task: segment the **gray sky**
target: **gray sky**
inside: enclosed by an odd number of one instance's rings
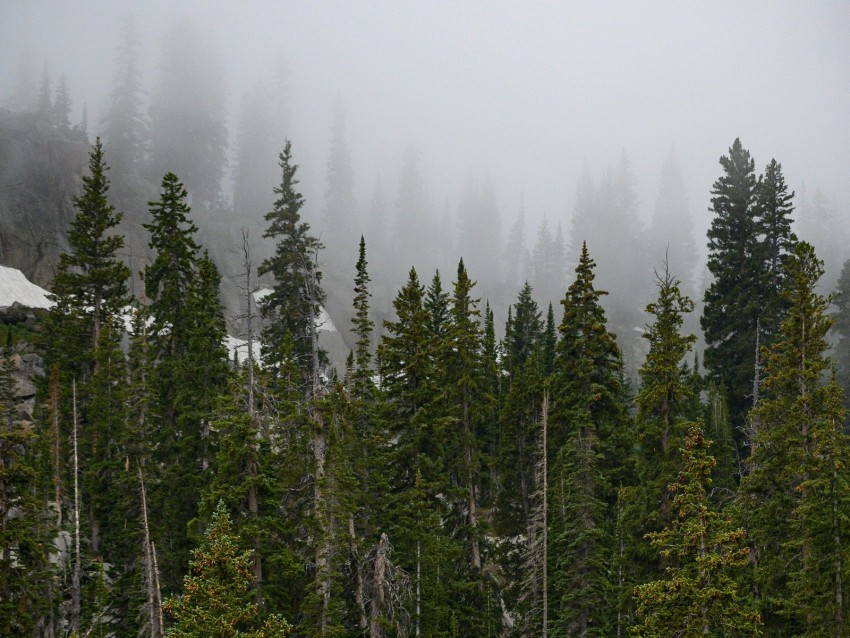
[[[418,148],[432,199],[454,208],[467,176],[488,174],[495,184],[506,231],[523,192],[529,217],[569,220],[577,180],[585,159],[596,177],[626,151],[632,160],[645,217],[652,209],[661,165],[671,145],[677,147],[699,233],[705,230],[710,186],[721,172],[717,161],[738,135],[754,157],[759,172],[773,156],[781,162],[791,187],[817,187],[844,212],[850,199],[850,3],[845,1],[767,2],[568,2],[360,1],[260,2],[188,1],[156,2],[3,0],[0,27],[0,89],[5,94],[25,53],[39,69],[46,60],[54,77],[66,72],[77,108],[87,101],[93,130],[111,84],[120,15],[133,13],[144,38],[145,83],[155,83],[161,38],[178,14],[188,14],[216,35],[227,66],[228,113],[234,117],[244,89],[272,69],[282,53],[290,72],[293,147],[310,204],[321,207],[333,102],[338,93],[346,106],[348,136],[361,203],[367,200],[379,173],[392,201],[404,150],[411,142]]]

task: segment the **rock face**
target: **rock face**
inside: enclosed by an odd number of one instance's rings
[[[0,263],[20,269],[30,280],[45,286],[52,280],[60,252],[67,249],[66,231],[74,214],[72,198],[79,187],[87,163],[88,145],[83,134],[76,132],[64,134],[45,124],[34,113],[15,113],[0,109]]]

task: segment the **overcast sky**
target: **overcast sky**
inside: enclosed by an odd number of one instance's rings
[[[405,147],[416,145],[433,199],[455,207],[461,186],[469,175],[489,175],[494,181],[506,229],[523,193],[529,216],[568,221],[583,162],[598,176],[626,150],[635,169],[644,216],[651,212],[661,166],[672,144],[678,151],[699,233],[706,227],[709,189],[721,171],[717,161],[738,135],[753,155],[759,172],[773,156],[781,162],[791,187],[819,187],[842,211],[850,211],[850,2],[845,0],[784,2],[601,2],[327,1],[159,2],[3,0],[0,24],[0,88],[6,94],[21,60],[28,54],[39,70],[46,60],[54,77],[66,72],[76,108],[87,102],[93,130],[112,82],[120,16],[132,12],[143,35],[146,83],[155,83],[162,36],[180,13],[191,16],[215,35],[225,60],[229,115],[235,116],[244,89],[269,73],[282,53],[290,71],[293,149],[313,205],[321,202],[333,103],[338,94],[346,107],[348,137],[361,201],[366,200],[380,173],[391,200]]]

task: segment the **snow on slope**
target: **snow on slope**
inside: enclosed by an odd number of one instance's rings
[[[51,307],[52,303],[47,297],[48,292],[42,288],[30,282],[20,270],[0,265],[0,308],[6,308],[16,302],[25,307],[46,309]]]

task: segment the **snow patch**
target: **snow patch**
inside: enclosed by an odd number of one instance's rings
[[[320,306],[320,313],[316,323],[317,330],[321,332],[338,332],[338,331],[332,320],[324,308]],[[271,288],[263,287],[254,292],[253,295],[255,301],[259,306],[264,298],[273,292]]]
[[[0,308],[5,308],[17,303],[25,307],[49,309],[53,304],[48,298],[48,291],[29,281],[21,271],[10,267],[0,266]]]

